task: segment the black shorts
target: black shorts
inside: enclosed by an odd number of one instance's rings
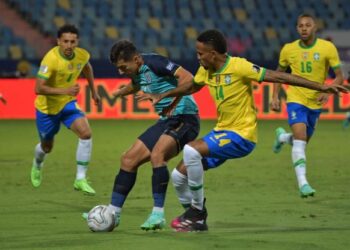
[[[184,114],[170,117],[164,120],[159,120],[157,123],[150,127],[142,134],[138,137],[145,145],[151,152],[162,134],[166,134],[172,137],[176,140],[178,147],[178,153],[183,149],[184,145],[191,141],[195,140],[199,133],[200,128],[200,124],[198,115]]]

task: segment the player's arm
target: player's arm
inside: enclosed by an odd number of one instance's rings
[[[270,106],[273,111],[279,111],[280,109],[280,105],[279,94],[281,87],[281,83],[274,83],[273,85],[273,89],[272,100]],[[279,65],[276,70],[276,71],[281,72],[285,72],[286,68],[283,68],[283,67]]]
[[[121,97],[132,94],[136,93],[140,90],[140,86],[132,83],[132,82],[127,85],[121,85],[119,89],[112,93],[113,96],[117,97]]]
[[[283,72],[275,71],[266,69],[265,75],[264,77],[264,81],[271,82],[279,83],[296,86],[307,88],[315,90],[326,93],[332,93],[337,94],[340,92],[348,93],[348,89],[347,88],[343,86],[338,84],[326,85],[322,85],[316,82],[308,80],[299,76]]]
[[[344,80],[342,71],[340,67],[339,67],[335,69],[333,69],[335,76],[334,80],[333,80],[332,84],[337,84],[341,85],[344,84]]]
[[[94,78],[93,69],[90,63],[88,62],[84,67],[82,71],[82,72],[84,76],[87,80],[92,94],[92,97],[95,103],[95,105],[99,105],[101,101],[101,99],[96,90],[94,84]]]
[[[47,80],[42,78],[38,77],[36,81],[35,88],[35,93],[38,95],[66,95],[75,96],[79,93],[80,87],[78,84],[76,84],[70,87],[66,88],[55,88],[47,85]]]

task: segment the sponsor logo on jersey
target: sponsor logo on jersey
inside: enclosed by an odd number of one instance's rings
[[[44,74],[48,72],[48,66],[44,65],[41,65],[39,69],[39,73],[40,72]]]
[[[219,85],[220,83],[220,75],[216,75],[216,79],[215,77],[216,81],[216,84]]]
[[[302,58],[303,60],[307,60],[308,58],[308,53],[310,52],[303,52],[302,54]]]
[[[314,53],[313,57],[315,61],[319,61],[320,59],[320,53],[316,52],[317,53]]]
[[[74,67],[73,64],[69,63],[71,64],[68,64],[68,70],[73,70]]]
[[[226,75],[224,80],[225,80],[226,85],[227,84],[230,84],[231,82],[231,76],[230,75]]]
[[[151,83],[152,81],[152,77],[150,73],[151,72],[145,72],[144,75],[145,79],[147,83]]]

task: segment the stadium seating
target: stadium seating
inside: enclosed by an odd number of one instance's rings
[[[146,52],[155,51],[167,55],[176,60],[195,58],[195,38],[203,29],[216,28],[222,30],[230,42],[229,46],[231,54],[245,57],[249,59],[263,61],[276,60],[280,49],[283,44],[298,38],[295,28],[296,17],[303,11],[315,14],[318,19],[318,23],[321,28],[338,29],[350,29],[350,5],[347,0],[280,0],[198,0],[194,1],[182,0],[151,0],[51,0],[7,0],[6,2],[15,8],[30,22],[35,25],[43,32],[55,37],[57,28],[66,23],[76,24],[80,28],[81,36],[81,46],[87,48],[91,53],[93,59],[106,59],[107,49],[113,42],[120,38],[131,39],[141,50]],[[5,28],[1,27],[1,38],[3,42],[0,46],[0,58],[12,58],[18,56],[20,52],[25,57],[35,57],[34,53],[23,40],[16,39],[10,31]],[[6,50],[10,45],[20,47],[16,49]]]

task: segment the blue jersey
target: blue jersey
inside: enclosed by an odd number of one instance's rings
[[[132,78],[132,83],[141,89],[145,93],[149,93],[158,94],[166,92],[177,87],[178,81],[174,74],[180,66],[179,65],[160,55],[156,54],[142,54],[142,56],[144,63],[140,68],[138,74]],[[172,115],[187,114],[197,114],[198,112],[197,105],[191,94],[187,96],[183,96],[181,100],[177,105]],[[163,99],[155,105],[155,109],[158,114],[173,101],[173,98],[169,98],[165,98]]]

